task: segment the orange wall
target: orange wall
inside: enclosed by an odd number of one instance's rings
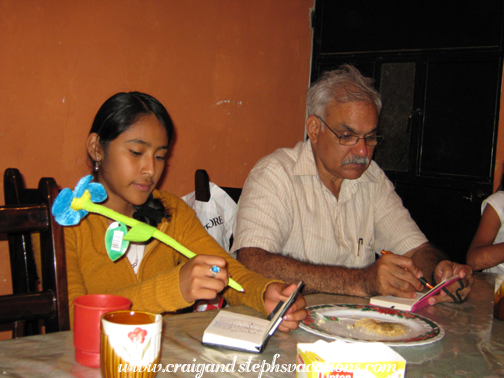
[[[160,186],[178,195],[184,195],[194,190],[194,171],[200,168],[206,169],[212,181],[224,186],[242,186],[248,173],[258,159],[280,147],[293,146],[304,134],[305,94],[309,81],[312,31],[309,14],[315,0],[190,0],[86,0],[72,1],[50,0],[0,0],[0,136],[2,143],[0,155],[0,172],[11,166],[20,170],[28,187],[35,187],[42,176],[54,177],[61,187],[74,187],[80,177],[88,173],[84,143],[96,111],[107,98],[116,92],[138,90],[154,95],[165,105],[174,121],[178,135],[168,167],[168,172]],[[0,239],[0,294],[10,290],[6,242]],[[3,183],[0,179],[0,203],[3,204]]]
[[[55,177],[60,185],[73,187],[79,178],[86,173],[84,142],[95,113],[106,98],[119,91],[142,90],[160,99],[173,117],[179,136],[169,163],[169,173],[161,187],[181,195],[193,190],[193,175],[196,168],[207,168],[214,182],[229,186],[242,185],[252,165],[262,156],[281,146],[290,146],[303,137],[305,91],[309,81],[311,44],[309,11],[314,1],[266,0],[245,1],[227,0],[174,0],[112,1],[0,0],[0,118],[2,145],[0,172],[9,167],[18,167],[24,175],[28,186],[34,186],[42,175]]]

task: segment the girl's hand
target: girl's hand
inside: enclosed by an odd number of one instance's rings
[[[202,299],[210,300],[215,298],[217,294],[223,290],[227,286],[229,279],[229,274],[226,268],[226,260],[220,256],[198,255],[187,261],[181,268],[179,275],[179,284],[181,293],[184,300],[190,303]],[[220,272],[213,277],[211,269],[214,265],[220,267]]]
[[[287,332],[298,327],[299,326],[299,322],[305,319],[307,315],[305,298],[299,293],[296,300],[292,305],[287,312],[278,328],[280,331]],[[270,313],[274,310],[279,301],[286,301],[292,292],[296,289],[297,285],[293,284],[289,285],[276,282],[268,285],[264,294],[264,301],[266,309]]]

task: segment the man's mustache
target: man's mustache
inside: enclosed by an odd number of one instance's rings
[[[370,162],[369,158],[366,156],[362,157],[358,156],[353,156],[355,157],[351,157],[344,160],[342,164],[345,165],[351,164],[355,164],[368,165]]]

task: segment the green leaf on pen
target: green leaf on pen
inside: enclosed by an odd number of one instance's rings
[[[132,242],[143,242],[149,240],[152,236],[156,229],[153,227],[144,223],[138,223],[130,229],[128,233],[124,237],[123,239]]]

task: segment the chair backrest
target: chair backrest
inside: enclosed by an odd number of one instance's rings
[[[211,196],[209,184],[210,182],[208,174],[206,171],[207,170],[199,169],[195,171],[195,196],[196,200],[204,202],[208,202]],[[223,189],[237,204],[242,191],[242,188],[226,187],[221,187],[219,188]]]
[[[237,203],[238,203],[242,190],[242,188],[228,187],[220,187]]]
[[[51,214],[51,209],[53,202],[59,191],[53,178],[42,178],[37,189],[25,189],[19,170],[10,168],[4,172],[4,183],[5,205],[0,207],[0,233],[8,234],[11,266],[13,294],[0,296],[0,324],[14,323],[14,337],[38,333],[38,319],[43,319],[43,324],[46,332],[56,332],[70,329],[66,270],[63,228],[56,222]],[[37,287],[37,276],[30,233],[39,233],[40,237],[41,267],[41,292]]]

